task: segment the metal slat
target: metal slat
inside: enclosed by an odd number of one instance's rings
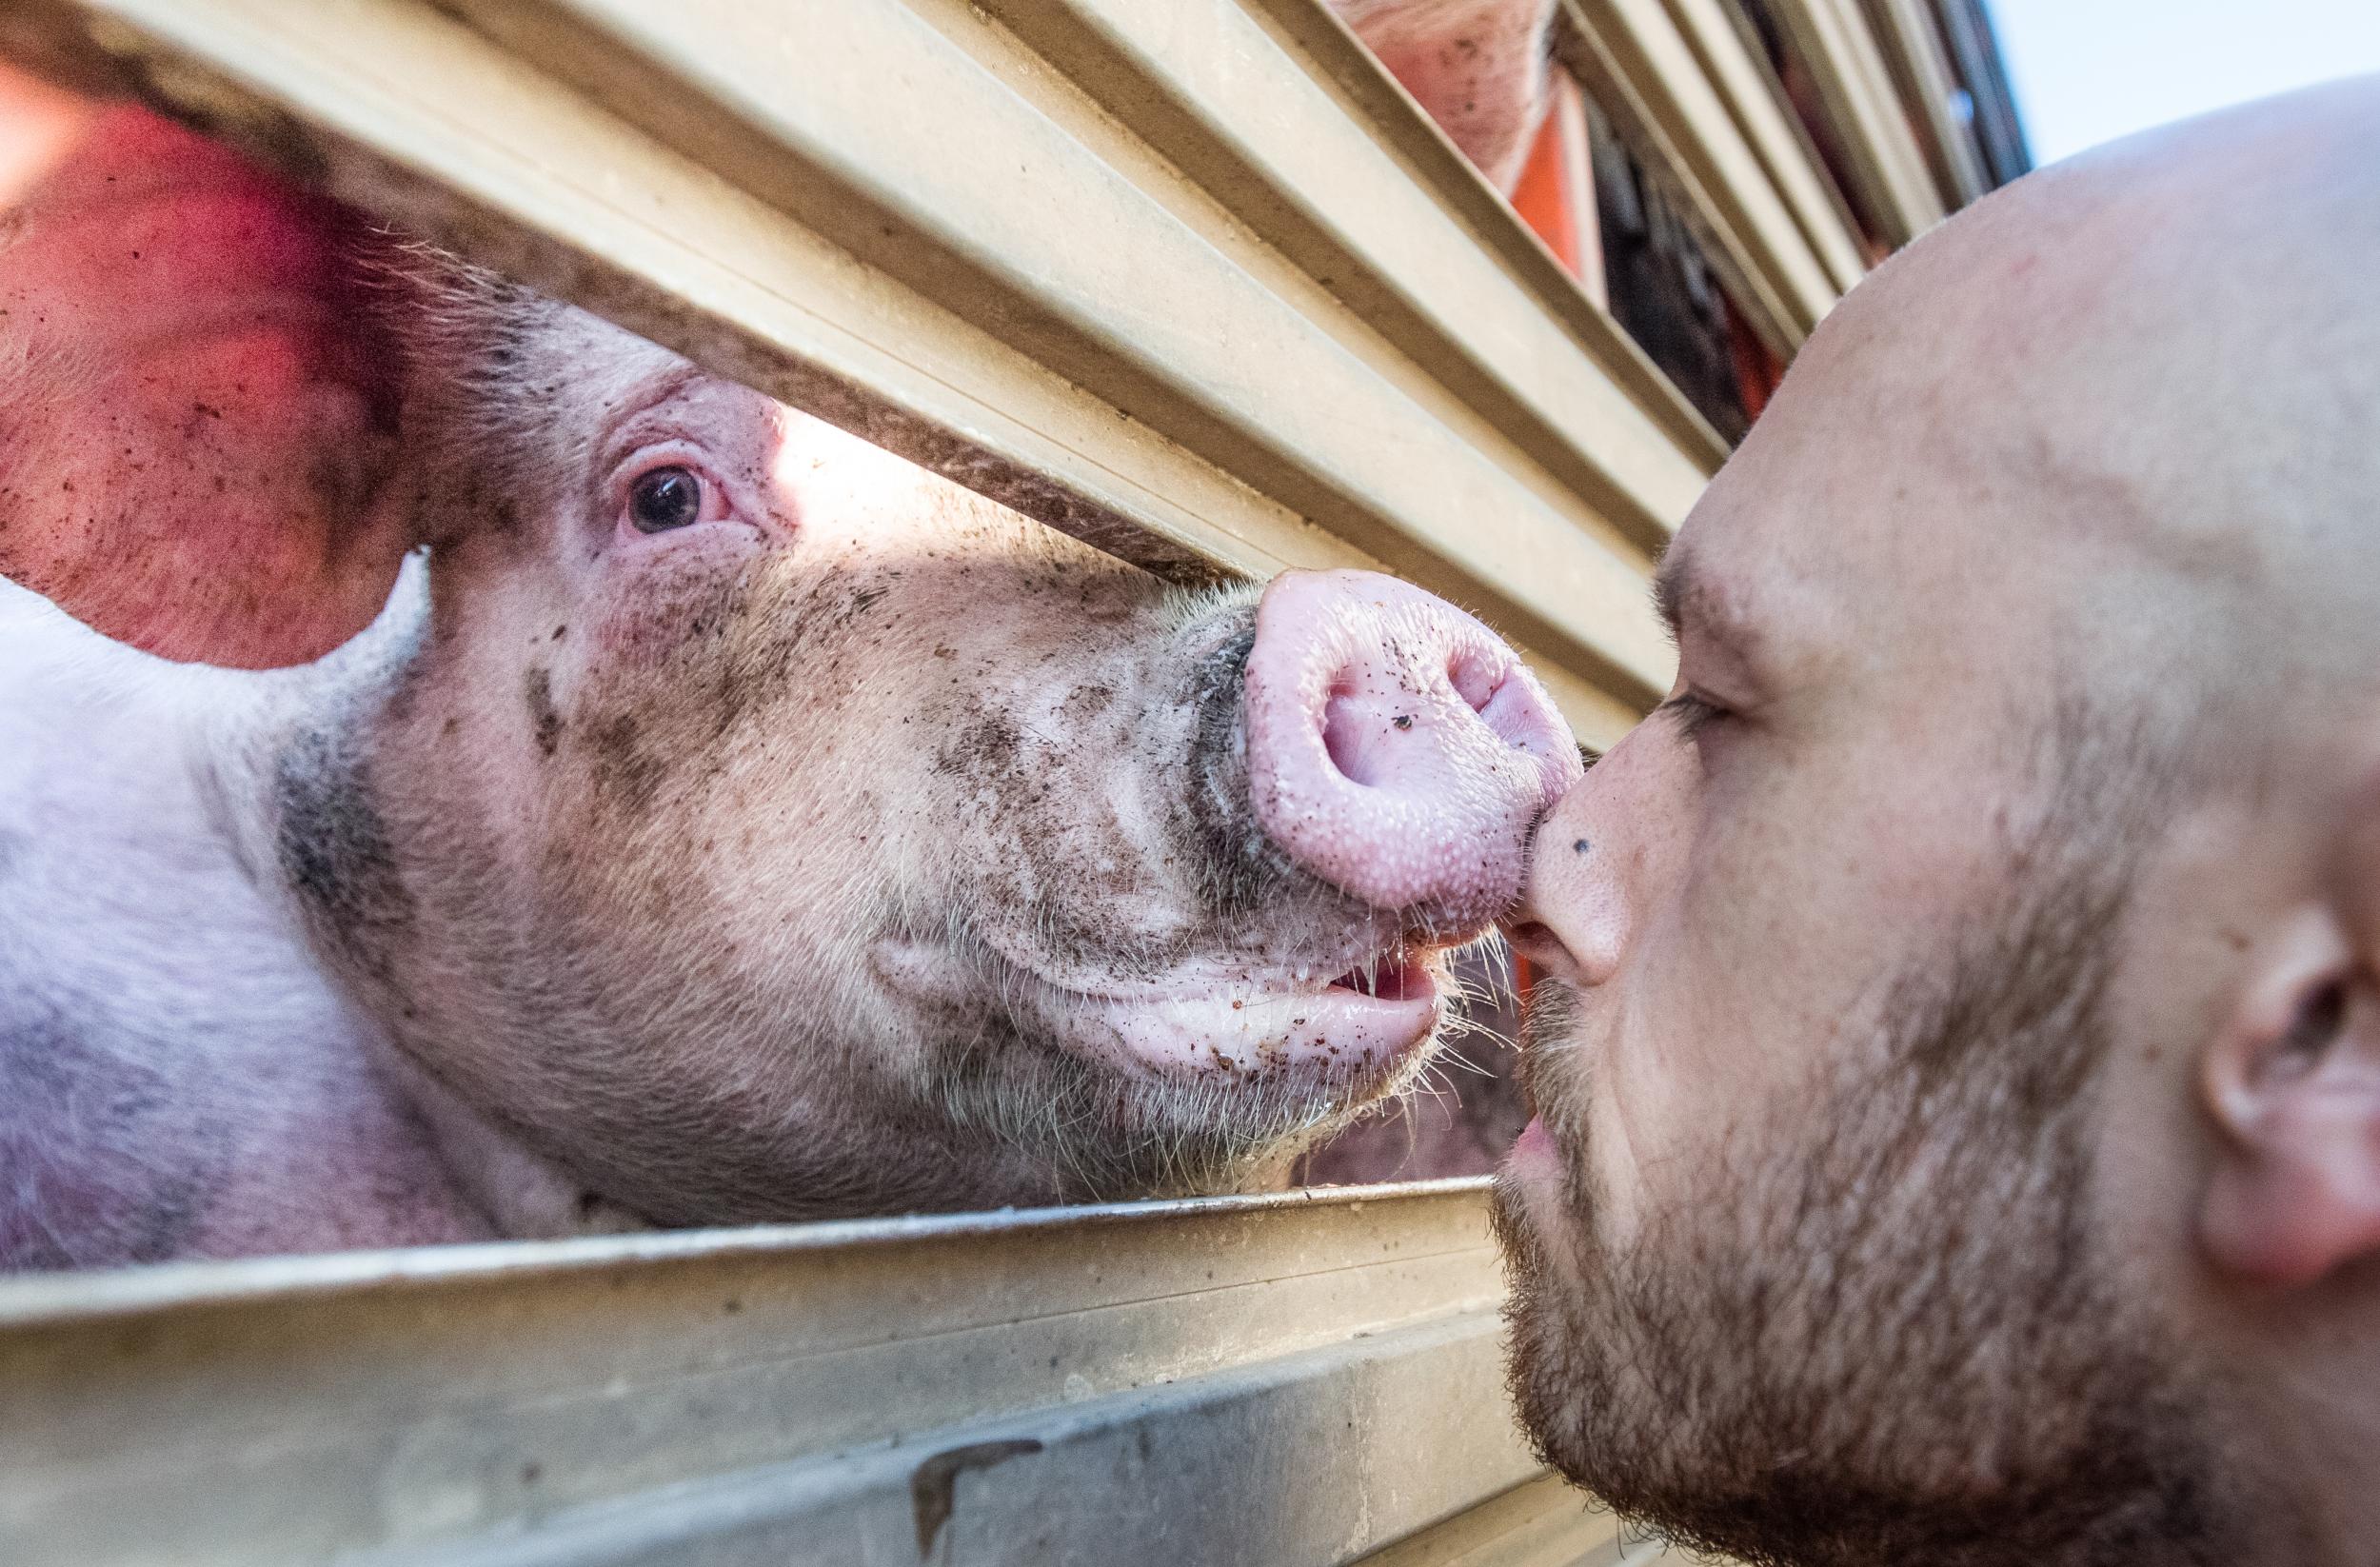
[[[1922,134],[1919,142],[1944,204],[1954,209],[1969,205],[1992,188],[1973,129],[1953,112],[1952,96],[1959,89],[1926,0],[1866,0],[1867,13],[1894,84]]]
[[[1800,215],[1787,202],[1769,165],[1798,154],[1778,124],[1764,155],[1744,133],[1744,117],[1758,110],[1730,101],[1749,87],[1774,118],[1777,113],[1722,20],[1719,35],[1692,44],[1660,0],[1565,0],[1564,57],[1615,121],[1643,164],[1676,194],[1738,306],[1774,351],[1788,359],[1842,291],[1829,267],[1857,262],[1848,235],[1838,231],[1831,241],[1832,260],[1821,258]],[[1723,91],[1722,78],[1707,70],[1703,57],[1714,50],[1733,54],[1739,69]]]
[[[1883,237],[1894,248],[1905,245],[1947,214],[1870,28],[1853,0],[1774,0],[1770,8],[1813,79],[1851,166],[1845,175]]]
[[[1974,111],[1973,128],[1993,186],[2004,185],[2025,174],[2033,165],[1987,10],[1979,0],[1934,0],[1934,9],[1958,74],[1971,96]]]
[[[1639,1530],[1623,1527],[1613,1515],[1554,1476],[1541,1476],[1442,1523],[1363,1558],[1356,1567],[1684,1567],[1691,1559],[1711,1563],[1717,1558],[1691,1557]]]
[[[1398,1524],[1507,1478],[1512,1469],[1442,1445],[1480,1435],[1478,1420],[1446,1421],[1421,1438],[1429,1411],[1496,1382],[1500,1367],[1495,1313],[1389,1333],[1240,1371],[1068,1406],[1061,1411],[939,1431],[928,1438],[578,1510],[490,1537],[351,1557],[359,1567],[772,1567],[790,1561],[838,1562],[905,1559],[1043,1567],[1092,1567],[1160,1558],[1187,1567],[1234,1567],[1250,1561],[1335,1563]],[[1368,1443],[1360,1433],[1386,1425],[1408,1438],[1395,1447]]]
[[[1587,1499],[1550,1475],[1522,1484],[1449,1520],[1363,1558],[1358,1567],[1600,1567],[1618,1558],[1620,1530],[1609,1513],[1591,1512]]]
[[[792,1559],[1004,1562],[1349,1562],[1510,1493],[1539,1473],[1501,1398],[1498,1273],[1479,1180],[1256,1198],[175,1266],[80,1278],[0,1282],[0,1554],[12,1563],[276,1563],[363,1552],[371,1562],[462,1566]],[[1539,1491],[1540,1508],[1583,1517],[1577,1497]]]
[[[1808,244],[1825,266],[1837,293],[1849,290],[1868,269],[1848,208],[1785,100],[1765,55],[1720,0],[1666,0],[1671,19],[1714,86],[1724,98],[1739,130],[1791,210]]]
[[[1210,565],[1260,576],[1289,565],[1385,565],[1486,615],[1535,656],[1586,741],[1607,744],[1668,684],[1673,659],[1642,599],[1644,570],[1720,455],[1637,357],[1575,328],[1600,316],[1572,288],[1558,296],[1478,243],[1485,188],[1468,176],[1471,207],[1413,177],[1411,150],[1352,123],[1331,87],[1230,0],[1158,10],[1082,3],[1030,9],[1044,54],[960,0],[839,0],[768,10],[704,4],[462,5],[459,16],[403,0],[99,0],[71,8],[162,90],[396,221],[616,320],[1113,551],[1178,575]],[[1079,87],[1051,59],[1111,62],[1122,51],[1139,63]],[[1503,243],[1554,264],[1498,206]],[[1244,127],[1252,82],[1269,111]]]
[[[1727,446],[1578,280],[1574,277],[1335,13],[1317,0],[1239,0],[1315,78],[1329,85],[1351,122],[1377,140],[1467,230],[1471,241],[1561,322],[1601,369],[1688,452],[1714,468],[1727,456]],[[1274,121],[1268,95],[1243,91],[1229,123],[1235,132]],[[1350,201],[1335,176],[1314,183],[1309,191],[1351,216],[1378,213],[1371,201]],[[1458,312],[1446,326],[1458,338],[1472,338],[1481,325],[1472,310],[1477,298],[1467,287],[1450,296]],[[1267,240],[1286,253],[1299,253],[1299,239],[1288,225],[1266,228]],[[1402,232],[1384,245],[1366,244],[1365,250],[1394,262],[1412,241]],[[1357,297],[1340,284],[1333,285],[1366,317],[1378,320],[1386,301]],[[1311,143],[1310,131],[1300,127],[1288,138],[1267,137],[1283,151]],[[1034,16],[1043,10],[1027,0],[1002,0],[1006,12]],[[1140,14],[1147,8],[1126,6],[1125,14]]]
[[[1714,190],[1690,146],[1699,128],[1681,124],[1665,90],[1666,83],[1627,48],[1627,33],[1592,18],[1584,9],[1564,1],[1556,46],[1557,59],[1580,83],[1640,168],[1659,183],[1689,225],[1707,259],[1757,333],[1778,355],[1790,355],[1809,328],[1788,293],[1753,253],[1751,243],[1729,219],[1723,190]]]

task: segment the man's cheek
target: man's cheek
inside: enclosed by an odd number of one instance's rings
[[[1600,1019],[1591,1006],[1584,1018],[1590,1029],[1602,1022],[1604,1037],[1582,1042],[1577,1057],[1573,1158],[1584,1165],[1580,1173],[1594,1200],[1594,1220],[1607,1244],[1628,1245],[1668,1203],[1667,1184],[1681,1159],[1692,1160],[1691,1138],[1701,1114],[1696,1071],[1676,1058],[1678,1037],[1648,1002],[1659,989],[1638,984],[1630,994],[1589,998],[1606,1002]]]

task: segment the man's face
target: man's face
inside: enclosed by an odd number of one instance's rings
[[[1682,662],[1673,700],[1597,765],[1543,826],[1520,946],[1544,962],[1526,1060],[1539,1118],[1505,1170],[1498,1207],[1516,1270],[1516,1392],[1555,1462],[1625,1511],[1738,1555],[1806,1563],[2220,1559],[2233,1508],[2218,1494],[2206,1371],[2183,1348],[2149,1276],[2118,1256],[2102,1147],[2137,1118],[2107,1071],[2139,1025],[2127,962],[2144,848],[2160,818],[2163,739],[2148,720],[2104,709],[2076,604],[2127,585],[2117,556],[2089,530],[2037,525],[1995,491],[2008,452],[1976,449],[1927,386],[1897,384],[1861,340],[1858,317],[1817,350],[1685,526],[1661,579]]]

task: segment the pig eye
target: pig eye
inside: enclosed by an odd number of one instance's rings
[[[628,519],[641,533],[653,534],[684,527],[702,520],[704,513],[704,481],[687,467],[673,466],[655,468],[640,476],[631,486],[627,498]]]

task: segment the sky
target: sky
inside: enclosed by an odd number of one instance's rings
[[[2036,166],[2145,127],[2322,80],[2380,69],[2380,0],[1987,0],[2012,75],[2022,119]]]

